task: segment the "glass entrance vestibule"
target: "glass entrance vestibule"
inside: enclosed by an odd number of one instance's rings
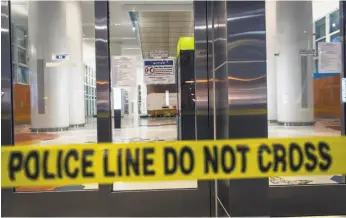
[[[2,95],[1,137],[2,146],[67,144],[126,143],[137,141],[151,141],[258,138],[345,135],[345,103],[341,101],[341,82],[344,77],[345,29],[344,15],[346,7],[343,1],[180,1],[161,2],[139,1],[2,1],[1,61]],[[131,182],[117,182],[108,185],[82,184],[75,186],[43,187],[17,187],[13,189],[2,189],[2,211],[4,216],[196,216],[283,216],[346,215],[346,187],[344,175],[327,175],[316,177],[273,177],[265,179],[207,181]],[[146,77],[145,70],[147,64],[157,60],[173,61],[174,80],[166,79],[156,83]],[[329,43],[341,49],[337,65],[322,66],[323,49]],[[185,46],[176,46],[184,41],[178,39],[187,39]],[[188,116],[183,116],[183,110],[190,112]],[[302,50],[312,52],[302,54]]]

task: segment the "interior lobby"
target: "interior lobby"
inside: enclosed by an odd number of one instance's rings
[[[345,134],[345,112],[341,97],[341,79],[346,76],[343,71],[325,72],[319,68],[319,43],[343,43],[340,1],[336,0],[304,1],[232,1],[204,2],[186,0],[182,1],[105,1],[81,1],[37,1],[20,0],[9,3],[9,22],[11,55],[8,74],[11,82],[12,108],[12,144],[30,146],[72,144],[123,143],[185,140],[184,136],[179,135],[184,97],[182,86],[178,81],[180,77],[175,77],[175,82],[163,81],[149,84],[146,74],[146,61],[174,60],[173,73],[178,75],[183,67],[182,51],[177,48],[180,39],[186,37],[194,39],[193,94],[194,129],[186,128],[195,139],[280,138],[320,136],[340,136]],[[242,187],[250,197],[251,186],[265,187],[249,201],[249,207],[258,203],[258,208],[262,207],[259,198],[273,186],[340,186],[346,182],[344,175],[323,175],[298,177],[273,177]],[[161,192],[155,195],[163,195],[161,191],[203,190],[206,185],[196,180],[186,181],[152,182],[115,182],[109,191],[119,193]],[[217,208],[210,216],[227,216],[231,214],[253,216],[238,207],[244,199],[235,204],[232,197],[222,195],[225,190],[236,193],[229,184],[225,185],[222,180],[208,185],[211,200],[199,204],[191,210],[196,210],[204,205]],[[81,184],[76,186],[38,187],[17,187],[14,192],[23,194],[44,193],[54,198],[53,192],[104,192],[104,186],[97,184]],[[313,50],[314,54],[304,55],[296,53],[301,47]],[[318,215],[325,212],[321,207],[314,212],[302,212],[302,215]],[[115,214],[135,216],[139,214],[133,212]],[[32,215],[45,215],[50,213],[34,211]],[[143,208],[142,215],[153,215]],[[340,52],[339,61],[341,67],[344,63]],[[178,203],[173,209],[185,207]],[[284,216],[297,215],[287,211]],[[196,215],[192,211],[182,215]],[[16,211],[12,209],[11,214],[19,215]],[[175,199],[185,199],[184,194]],[[167,216],[181,215],[177,212]],[[258,215],[264,215],[259,208]],[[115,215],[111,211],[105,215]],[[236,180],[233,185],[239,188]],[[100,198],[92,197],[96,202]],[[278,214],[279,208],[272,214]],[[195,195],[192,199],[201,198]],[[65,215],[60,211],[57,215]]]

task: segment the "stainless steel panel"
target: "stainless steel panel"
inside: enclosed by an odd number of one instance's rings
[[[109,39],[109,25],[108,21],[109,7],[109,1],[95,1],[95,40],[96,62],[96,90],[97,124],[97,138],[98,142],[112,142],[112,123],[111,110],[110,79],[111,77],[110,72]]]
[[[215,123],[216,132],[215,139],[228,139],[228,95],[227,91],[228,87],[227,56],[227,28],[226,1],[215,1],[213,9],[213,43],[214,57],[213,55],[214,67],[213,71],[214,73],[214,79],[215,93],[214,97],[215,109],[214,108],[216,121]]]
[[[196,133],[197,139],[213,139],[212,125],[212,121],[209,116],[209,80],[211,72],[211,64],[208,60],[211,55],[210,47],[208,42],[207,25],[207,2],[202,1],[198,1],[194,3],[195,17],[195,27],[194,31],[195,41],[195,83],[196,105],[195,103],[196,111]]]
[[[227,45],[227,12],[226,1],[215,1],[213,4],[213,36],[212,40],[213,44],[213,65],[214,97],[214,135],[215,139],[228,139],[228,92],[228,86]],[[216,184],[217,202],[216,212],[217,216],[230,216],[230,199],[229,180],[218,180]]]
[[[266,44],[265,21],[265,1],[227,1],[227,7],[228,61],[228,68],[229,124],[229,138],[266,138],[268,133],[267,126],[267,115],[266,111],[267,107],[266,72]],[[230,210],[232,216],[266,216],[269,214],[267,197],[268,189],[268,179],[253,179],[249,180],[230,180]],[[254,208],[253,210],[248,208]]]
[[[213,107],[211,103],[211,94],[213,94],[212,69],[212,49],[211,36],[212,30],[211,26],[212,20],[212,7],[211,9],[212,2],[208,1],[194,1],[194,15],[195,25],[194,31],[195,43],[195,90],[196,100],[195,104],[196,112],[196,137],[198,140],[209,139],[214,139],[213,130],[213,117],[212,113]],[[215,180],[209,181],[199,182],[199,187],[206,189],[209,193],[210,217],[216,216],[216,203]]]

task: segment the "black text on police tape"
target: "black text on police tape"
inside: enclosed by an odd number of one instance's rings
[[[154,167],[156,163],[156,146],[151,147],[131,149],[107,149],[103,150],[104,156],[102,166],[102,175],[104,177],[126,177],[147,176],[152,177],[156,175],[155,169],[162,170],[162,174],[166,176],[173,176],[178,173],[188,176],[192,174],[198,167],[203,167],[203,171],[204,175],[231,174],[236,171],[246,174],[248,169],[252,167],[256,167],[261,173],[274,172],[285,172],[289,171],[296,172],[303,169],[309,172],[316,170],[327,171],[331,166],[333,161],[330,153],[331,149],[328,143],[323,142],[315,143],[307,142],[299,144],[293,142],[286,146],[280,143],[266,144],[261,144],[256,151],[257,166],[250,166],[249,163],[249,154],[251,150],[251,146],[247,145],[204,145],[202,154],[195,152],[194,147],[187,145],[177,149],[173,146],[163,147],[163,161],[162,166]],[[92,170],[95,163],[91,160],[93,155],[95,155],[95,150],[89,149],[78,150],[72,149],[63,149],[56,151],[54,156],[48,149],[40,152],[34,149],[32,151],[24,153],[20,151],[15,151],[10,153],[8,166],[10,180],[15,182],[17,173],[24,173],[25,177],[30,180],[35,180],[42,178],[47,180],[68,178],[72,179],[81,178],[94,178],[96,173]],[[48,158],[53,158],[56,164],[53,169],[48,164]],[[117,152],[112,157],[107,154],[110,152]],[[71,162],[77,163],[72,167]]]

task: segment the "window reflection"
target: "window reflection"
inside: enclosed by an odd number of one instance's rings
[[[319,20],[315,23],[315,29],[316,39],[318,39],[324,37],[325,37],[326,33],[326,29],[325,31],[326,27],[325,18],[323,18]]]
[[[340,19],[339,10],[336,11],[330,14],[329,21],[330,26],[330,30],[329,33],[332,33],[340,29]]]

